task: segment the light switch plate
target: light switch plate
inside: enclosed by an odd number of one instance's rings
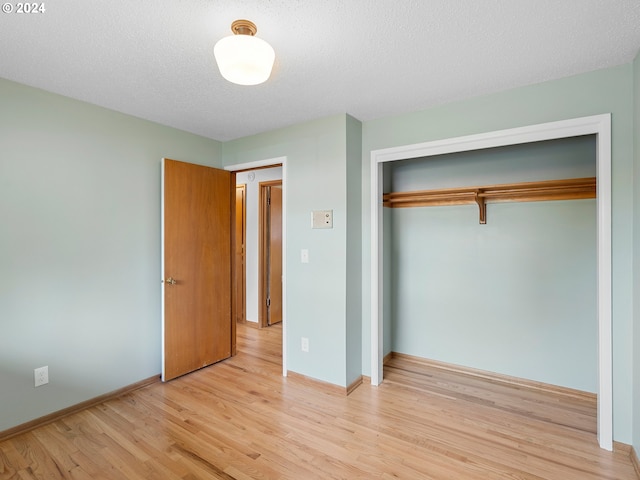
[[[312,212],[312,229],[329,229],[333,228],[333,210],[316,210]]]

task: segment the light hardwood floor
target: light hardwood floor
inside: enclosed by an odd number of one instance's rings
[[[238,356],[168,383],[153,384],[0,443],[0,480],[9,479],[237,479],[435,479],[541,479],[568,480],[637,479],[627,450],[621,448],[611,454],[598,448],[595,435],[595,412],[592,404],[582,399],[525,390],[427,367],[410,359],[394,358],[385,368],[385,382],[377,388],[364,383],[347,397],[299,378],[291,379],[281,377],[281,328],[276,326],[260,330],[238,325]]]

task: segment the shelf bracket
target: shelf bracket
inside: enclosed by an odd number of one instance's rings
[[[476,190],[474,196],[474,201],[478,204],[479,210],[479,224],[486,224],[486,205],[484,196],[481,196],[482,190]]]

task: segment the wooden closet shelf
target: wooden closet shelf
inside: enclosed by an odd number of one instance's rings
[[[478,204],[480,211],[480,224],[486,223],[486,203],[543,201],[560,200],[585,199],[596,197],[596,177],[518,183],[445,189],[387,193],[383,195],[383,206],[392,208]]]

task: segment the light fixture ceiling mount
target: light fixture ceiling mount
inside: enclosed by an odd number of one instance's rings
[[[255,85],[265,82],[270,76],[275,58],[275,53],[272,47],[265,41],[256,37],[257,29],[256,25],[248,20],[241,19],[233,22],[231,28],[234,35],[223,38],[217,42],[214,48],[214,53],[221,75],[228,81],[241,85]]]
[[[255,24],[249,20],[239,19],[232,22],[231,27],[232,32],[236,35],[247,35],[254,36],[257,32],[257,28]]]

